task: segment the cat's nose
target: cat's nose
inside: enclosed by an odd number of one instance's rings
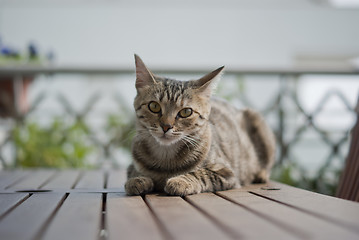
[[[174,127],[169,124],[162,124],[161,126],[165,134],[168,130],[169,130],[173,128]]]

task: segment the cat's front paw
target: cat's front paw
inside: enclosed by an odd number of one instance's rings
[[[154,184],[151,178],[145,177],[135,177],[127,180],[127,181],[125,184],[125,190],[128,196],[129,195],[142,195],[148,193],[152,191],[154,187]]]
[[[170,195],[183,196],[200,193],[202,191],[201,190],[200,186],[192,182],[191,182],[184,177],[182,176],[179,176],[168,179],[164,189],[164,191]]]

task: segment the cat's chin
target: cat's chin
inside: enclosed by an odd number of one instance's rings
[[[164,136],[158,137],[156,136],[154,137],[159,144],[163,146],[170,146],[176,143],[181,139],[176,137],[176,138]]]

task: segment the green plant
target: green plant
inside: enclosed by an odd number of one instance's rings
[[[131,118],[126,118],[121,114],[109,114],[107,118],[107,122],[105,127],[105,131],[107,135],[116,146],[116,147],[120,147],[128,151],[130,151],[132,140],[135,134],[135,120]]]
[[[273,180],[287,184],[293,186],[328,195],[335,195],[339,179],[342,169],[332,169],[330,168],[326,169],[326,174],[319,174],[321,173],[314,174],[310,174],[301,166],[293,162],[286,161],[286,162],[280,165],[279,164],[274,167],[272,171],[271,178]]]
[[[38,123],[32,122],[26,122],[23,124],[19,125],[13,129],[12,135],[16,149],[16,165],[23,167],[43,167],[66,168],[70,168],[91,167],[87,160],[87,158],[94,148],[88,140],[89,131],[86,125],[80,121],[76,121],[72,123],[66,123],[63,119],[55,118],[53,122],[47,127],[40,126]]]

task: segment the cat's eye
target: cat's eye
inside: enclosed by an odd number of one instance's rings
[[[156,102],[153,101],[149,103],[148,107],[151,112],[155,113],[159,113],[161,110],[161,109],[160,105]]]
[[[192,115],[193,110],[190,108],[185,108],[181,110],[178,114],[180,117],[185,118],[186,118]]]

